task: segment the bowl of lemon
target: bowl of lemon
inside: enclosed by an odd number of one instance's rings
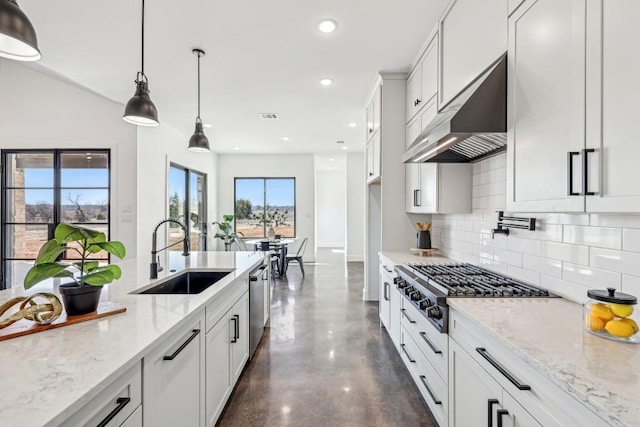
[[[640,338],[637,315],[634,311],[634,306],[638,304],[635,296],[619,292],[612,288],[608,288],[605,290],[589,290],[587,294],[589,298],[583,305],[583,326],[586,331],[605,338],[628,343],[640,343]]]

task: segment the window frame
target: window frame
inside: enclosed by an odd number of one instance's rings
[[[187,236],[191,237],[191,223],[189,215],[190,211],[191,185],[190,187],[191,174],[194,174],[202,176],[204,181],[203,202],[202,201],[206,214],[203,222],[204,226],[203,235],[204,248],[198,248],[198,251],[206,251],[208,244],[208,226],[206,217],[208,214],[208,175],[205,173],[195,169],[187,167],[177,163],[170,161],[167,173],[168,180],[167,183],[167,196],[166,203],[167,213],[166,217],[169,218],[169,201],[171,197],[170,184],[171,169],[173,168],[185,172],[185,198],[183,215]],[[169,234],[166,232],[166,245],[169,245]]]
[[[7,242],[5,237],[7,225],[40,225],[49,227],[48,236],[49,240],[53,238],[52,234],[55,229],[62,222],[62,201],[61,190],[66,189],[71,189],[107,190],[107,207],[108,217],[106,221],[91,223],[71,222],[72,224],[81,226],[94,225],[107,225],[108,240],[112,239],[111,231],[112,213],[112,154],[110,148],[59,148],[55,149],[39,148],[32,149],[0,149],[0,171],[1,175],[0,184],[0,230],[0,290],[8,289],[6,282],[6,262],[11,261],[31,261],[36,259],[15,257],[7,258]],[[9,156],[20,154],[51,154],[53,158],[53,176],[52,187],[34,187],[29,189],[53,189],[53,217],[51,222],[35,223],[9,221],[7,214],[7,191],[14,189],[27,189],[27,187],[7,186],[9,177],[7,169],[7,160]],[[107,177],[108,187],[84,187],[80,186],[70,187],[62,187],[62,155],[80,153],[107,154]],[[94,258],[102,262],[111,263],[111,255],[107,252],[107,258]]]
[[[261,177],[243,176],[241,177],[234,177],[234,196],[233,203],[234,225],[234,230],[237,230],[237,226],[236,221],[237,217],[236,213],[237,191],[237,181],[250,179],[253,180],[263,180],[263,214],[266,215],[267,199],[267,180],[293,180],[293,219],[294,223],[293,230],[293,236],[282,236],[288,238],[297,238],[297,188],[296,177]],[[266,233],[267,229],[266,225],[263,225],[263,234],[262,238],[266,238],[267,234]]]

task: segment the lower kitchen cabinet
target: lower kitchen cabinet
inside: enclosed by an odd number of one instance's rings
[[[380,259],[379,276],[380,274],[379,316],[382,324],[389,334],[396,348],[399,349],[400,339],[400,300],[401,296],[393,280],[397,275],[394,270],[395,264],[389,259],[380,254]]]
[[[143,385],[144,392],[143,401],[145,426],[179,426],[183,427],[200,426],[204,424],[204,374],[204,329],[205,321],[204,314],[202,311],[197,317],[164,340],[157,348],[144,358]]]
[[[248,335],[249,331],[249,295],[247,291],[206,334],[206,364],[205,368],[206,398],[206,416],[207,424],[214,427],[248,359],[249,349]]]
[[[140,405],[134,412],[134,413],[129,416],[121,426],[122,427],[143,427],[142,408]]]

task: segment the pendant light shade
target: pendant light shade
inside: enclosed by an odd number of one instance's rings
[[[208,139],[204,133],[202,121],[200,117],[200,58],[206,54],[202,49],[193,49],[192,53],[196,54],[198,58],[198,106],[198,112],[195,125],[195,130],[189,141],[188,150],[195,152],[210,152],[210,145]]]
[[[132,98],[127,102],[123,118],[127,122],[140,126],[159,126],[157,109],[151,100],[150,95],[148,80],[144,72],[144,27],[145,7],[144,0],[142,0],[142,8],[141,65],[141,71],[137,73],[135,82],[136,86],[136,91]]]
[[[11,59],[21,61],[36,61],[40,59],[41,55],[38,48],[37,37],[33,26],[24,12],[19,7],[16,0],[0,0],[0,56]]]

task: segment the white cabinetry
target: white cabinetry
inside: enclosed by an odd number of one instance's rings
[[[173,333],[144,358],[143,386],[144,392],[143,401],[145,426],[200,426],[204,424],[204,332],[204,313],[200,312],[199,315]]]
[[[130,427],[142,427],[142,414],[142,372],[140,361],[131,368],[112,383],[64,422],[60,427],[71,427],[88,425],[92,426],[101,425],[105,427],[125,426]]]
[[[367,123],[366,130],[366,140],[369,141],[379,129],[381,124],[381,88],[379,84],[378,84],[372,95],[366,108],[366,119]]]
[[[472,208],[472,164],[453,164],[421,163],[419,164],[405,164],[405,171],[406,175],[405,200],[406,211],[410,213],[470,213]]]
[[[373,137],[367,144],[367,183],[377,182],[381,177],[381,141],[380,134],[378,131]]]
[[[443,107],[507,50],[507,17],[508,11],[507,0],[453,0],[441,19],[439,25],[440,51],[440,76],[438,92],[439,108]]]
[[[437,108],[435,96],[437,92],[438,74],[438,36],[436,31],[430,37],[428,44],[418,63],[415,66],[407,79],[406,96],[406,121],[409,122],[415,115],[432,101],[431,105],[437,112]],[[424,127],[428,124],[424,122]]]
[[[397,274],[394,270],[395,264],[391,260],[380,254],[380,282],[379,315],[382,323],[389,334],[395,346],[399,349],[400,337],[400,294],[394,281]]]

